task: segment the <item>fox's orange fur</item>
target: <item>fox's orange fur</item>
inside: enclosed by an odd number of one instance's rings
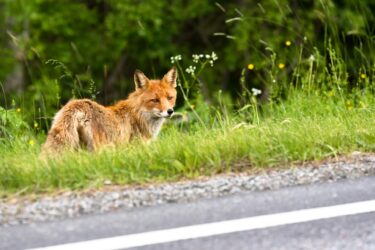
[[[150,80],[141,72],[137,70],[135,73],[134,78],[136,89],[127,99],[119,102],[113,106],[106,107],[87,99],[72,100],[59,110],[55,117],[42,151],[46,153],[54,153],[62,151],[64,149],[77,149],[82,146],[91,151],[98,149],[101,145],[128,142],[135,137],[139,137],[145,140],[149,140],[157,136],[165,119],[173,114],[173,109],[176,99],[176,83],[177,73],[174,67],[160,80]]]

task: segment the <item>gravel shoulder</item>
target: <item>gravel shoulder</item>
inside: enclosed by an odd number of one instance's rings
[[[257,174],[242,173],[238,174],[227,174],[196,180],[136,187],[129,186],[125,187],[114,187],[104,190],[93,190],[77,192],[67,192],[35,198],[25,197],[18,197],[13,199],[3,200],[0,204],[0,226],[4,227],[14,225],[76,217],[84,214],[109,212],[119,209],[133,209],[144,206],[151,206],[168,203],[187,202],[199,199],[216,197],[243,192],[255,192],[265,190],[274,190],[286,187],[316,183],[331,182],[343,179],[353,179],[365,176],[375,176],[375,155],[369,154],[353,153],[352,155],[318,163],[311,163],[286,169],[265,170]]]

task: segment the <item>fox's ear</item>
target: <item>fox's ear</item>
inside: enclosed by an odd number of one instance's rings
[[[149,79],[144,75],[144,73],[137,69],[134,74],[134,80],[136,89],[140,89],[145,87],[148,83]]]
[[[177,84],[176,85],[177,75],[177,71],[175,67],[173,67],[164,75],[163,80],[171,84],[172,86],[172,87],[176,88]]]

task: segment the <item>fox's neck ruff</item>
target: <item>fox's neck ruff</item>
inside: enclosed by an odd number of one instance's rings
[[[156,138],[158,135],[165,120],[165,118],[160,117],[156,117],[152,115],[152,114],[148,112],[144,112],[140,111],[140,119],[144,120],[141,122],[145,125],[144,127],[148,132],[150,134],[151,138]]]
[[[131,131],[137,131],[144,136],[148,135],[149,139],[157,137],[166,118],[158,117],[155,116],[150,112],[139,109],[139,105],[131,105],[135,103],[128,99],[129,100],[122,101],[116,104],[113,108],[124,121],[126,123],[130,122],[130,126],[133,127]],[[131,117],[136,119],[129,118]]]

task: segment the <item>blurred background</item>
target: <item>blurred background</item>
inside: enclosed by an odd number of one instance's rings
[[[264,0],[206,1],[112,0],[0,0],[0,81],[1,85],[0,104],[6,109],[23,110],[23,120],[45,130],[49,125],[53,114],[71,98],[92,98],[103,104],[112,104],[117,100],[124,98],[133,90],[133,71],[138,68],[151,78],[160,78],[174,64],[178,65],[182,86],[193,101],[220,105],[223,101],[228,106],[238,108],[246,104],[246,94],[256,95],[260,102],[285,100],[292,86],[302,88],[311,85],[330,96],[331,84],[346,90],[372,85],[374,68],[375,2],[371,0]],[[184,98],[179,98],[178,107],[184,109]]]

